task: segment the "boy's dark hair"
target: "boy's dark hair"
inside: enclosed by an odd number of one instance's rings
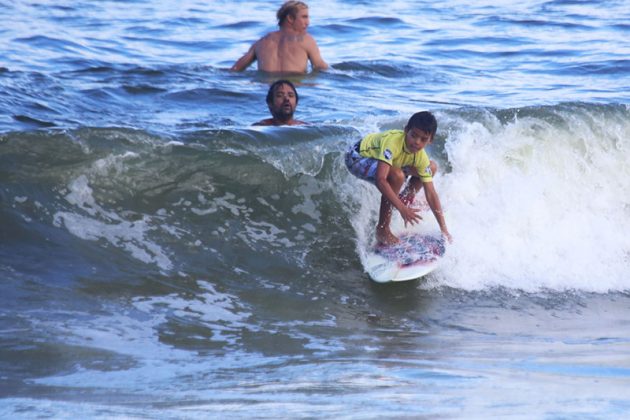
[[[414,114],[408,121],[404,131],[408,131],[414,128],[416,128],[431,134],[433,137],[437,130],[437,121],[433,114],[427,111],[422,111]]]
[[[278,80],[271,85],[269,89],[267,94],[266,99],[267,104],[271,104],[273,101],[273,97],[275,93],[276,88],[284,84],[285,84],[291,87],[295,95],[296,101],[296,106],[299,101],[299,97],[296,89],[292,82],[288,80],[280,79],[282,80]]]

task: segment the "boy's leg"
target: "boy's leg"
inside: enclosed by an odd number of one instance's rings
[[[430,160],[430,164],[429,166],[431,170],[432,176],[435,176],[438,170],[438,167],[436,163],[432,160]]]
[[[419,177],[411,176],[407,184],[404,189],[400,194],[399,197],[404,204],[408,206],[412,204],[415,200],[415,196],[422,187],[422,183]]]
[[[398,238],[391,232],[390,225],[393,210],[393,206],[391,202],[382,195],[381,199],[379,215],[379,219],[376,230],[377,241],[382,244],[392,244],[398,242]],[[394,192],[399,192],[405,180],[405,176],[403,172],[400,168],[391,167],[389,173],[387,180]]]
[[[413,202],[417,193],[421,190],[423,185],[420,178],[416,176],[410,176],[409,181],[405,187],[405,189],[401,192],[399,197],[404,204],[408,206]],[[429,166],[433,175],[435,175],[438,169],[437,164],[431,160]]]

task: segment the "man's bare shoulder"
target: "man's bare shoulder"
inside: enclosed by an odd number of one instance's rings
[[[294,43],[296,44],[315,43],[315,39],[308,33],[306,32],[298,34],[290,33],[285,33],[280,30],[276,39],[283,42]]]
[[[304,43],[305,48],[310,50],[315,49],[319,49],[318,45],[315,39],[309,34],[305,34],[305,38]]]
[[[307,32],[306,31],[303,35],[304,37],[304,41],[309,42],[317,43],[316,42],[314,38],[314,37]]]
[[[276,31],[268,33],[258,40],[257,43],[269,43],[274,42],[272,43],[277,43],[279,39],[281,39],[282,35],[281,31]]]
[[[268,126],[273,125],[273,119],[269,118],[271,119],[266,119],[253,123],[252,126]]]
[[[276,121],[272,118],[268,118],[270,119],[266,119],[253,123],[252,126],[293,126],[306,125],[310,125],[309,123],[299,120],[292,120],[285,123],[281,123],[277,121]]]

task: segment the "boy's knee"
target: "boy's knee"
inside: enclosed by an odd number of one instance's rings
[[[406,177],[403,171],[399,168],[391,167],[387,178],[390,184],[403,186],[402,185],[404,182]]]
[[[438,169],[438,165],[432,160],[431,159],[429,167],[433,176],[434,175],[437,173]]]

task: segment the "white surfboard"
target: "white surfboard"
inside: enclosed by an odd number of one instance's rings
[[[437,268],[445,251],[445,243],[441,235],[414,232],[399,235],[400,243],[388,246],[379,245],[368,250],[364,262],[364,268],[372,280],[381,283],[412,280],[426,275]]]

